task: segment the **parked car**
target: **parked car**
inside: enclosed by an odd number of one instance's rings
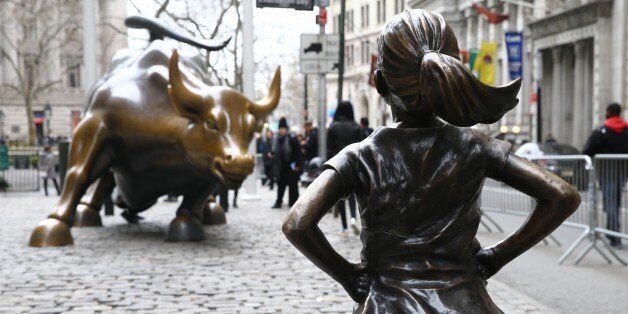
[[[322,171],[323,161],[320,157],[315,157],[306,163],[304,171],[300,178],[303,186],[306,187],[314,181]]]
[[[588,174],[585,161],[580,159],[568,160],[543,159],[538,157],[544,156],[559,155],[581,155],[581,152],[576,148],[570,145],[553,142],[547,143],[528,143],[524,144],[515,151],[515,155],[525,158],[532,158],[534,162],[560,177],[581,191],[586,190],[588,183]]]

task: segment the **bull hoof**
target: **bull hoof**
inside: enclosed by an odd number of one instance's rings
[[[191,242],[200,241],[204,240],[204,231],[202,222],[198,219],[187,216],[178,216],[170,223],[167,235],[167,241],[174,242]]]
[[[79,204],[77,207],[74,221],[73,226],[76,227],[99,227],[103,226],[101,218],[99,212],[87,205]]]
[[[224,211],[221,205],[217,203],[209,203],[206,207],[204,211],[203,220],[203,225],[207,226],[210,225],[217,225],[226,224],[226,216]]]
[[[48,218],[41,222],[40,222],[31,235],[29,243],[29,246],[36,247],[50,247],[72,245],[73,241],[70,229],[67,224],[59,220],[51,218]]]

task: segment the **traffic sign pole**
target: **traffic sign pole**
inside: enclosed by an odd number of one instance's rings
[[[327,141],[327,137],[326,120],[327,116],[326,95],[326,75],[324,71],[319,74],[319,106],[318,111],[319,119],[318,131],[319,137],[318,141],[319,145],[318,153],[319,151],[319,157],[323,159],[323,160],[327,160],[327,149],[326,145]],[[320,28],[319,34],[324,35],[325,33],[325,25],[321,23]]]

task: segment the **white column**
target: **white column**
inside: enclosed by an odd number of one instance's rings
[[[586,118],[584,114],[585,107],[584,74],[585,60],[584,56],[585,46],[585,41],[580,41],[575,43],[574,48],[575,65],[574,74],[574,93],[573,97],[574,101],[573,122],[572,130],[574,130],[572,138],[572,143],[579,148],[583,146],[583,139],[582,135]]]
[[[255,99],[254,78],[255,72],[254,57],[253,14],[253,0],[243,0],[242,3],[243,10],[242,31],[242,84],[243,94],[250,99]],[[247,177],[247,178],[243,184],[244,188],[244,193],[241,198],[249,200],[261,198],[257,190],[257,167],[254,167],[254,173]],[[248,152],[251,156],[255,156],[255,140],[252,140],[249,145]]]
[[[561,123],[562,115],[562,101],[561,97],[562,91],[562,57],[563,47],[558,46],[551,49],[552,61],[552,71],[551,104],[550,102],[551,109],[545,103],[545,110],[551,110],[551,123],[550,129],[553,137],[556,139],[560,138]]]
[[[83,30],[83,80],[82,84],[85,92],[87,93],[96,81],[96,41],[97,37],[96,30],[96,0],[82,0],[82,12],[83,18],[82,22]]]
[[[467,17],[467,24],[466,35],[467,39],[466,40],[466,45],[467,43],[466,49],[470,51],[473,48],[479,48],[476,46],[477,40],[476,42],[476,37],[477,31],[476,26],[477,24],[475,16],[471,16]]]

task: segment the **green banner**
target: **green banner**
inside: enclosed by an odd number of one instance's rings
[[[6,146],[4,145],[0,145],[0,170],[7,170],[9,167],[9,163],[8,150]]]

